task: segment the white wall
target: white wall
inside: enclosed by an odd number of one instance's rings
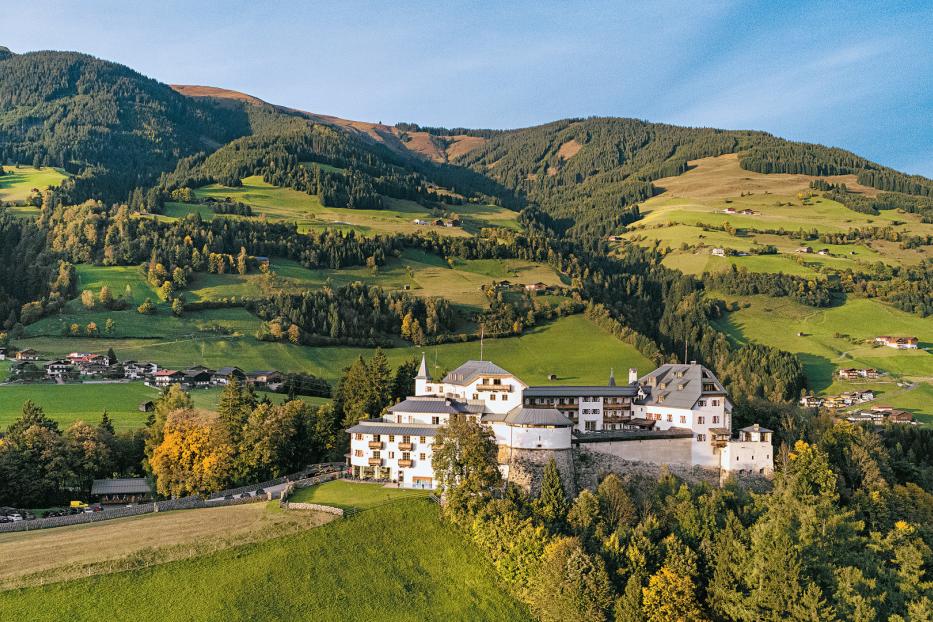
[[[745,472],[771,474],[773,470],[773,448],[770,442],[757,442],[731,441],[721,450],[721,466],[723,470],[730,472],[745,471]]]

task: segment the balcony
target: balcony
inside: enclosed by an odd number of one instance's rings
[[[369,449],[382,449],[384,444],[380,441],[369,441],[368,444]]]
[[[398,460],[398,466],[404,468],[408,468],[413,466],[413,460],[409,459],[402,459]]]
[[[368,461],[368,465],[373,467],[382,466],[382,459],[380,458],[369,458]]]
[[[402,442],[398,444],[398,449],[401,451],[412,451],[414,448],[414,444],[411,442]]]
[[[477,384],[477,390],[482,391],[488,391],[511,392],[512,390],[512,386],[507,384]]]

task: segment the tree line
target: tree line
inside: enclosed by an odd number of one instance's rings
[[[543,621],[578,620],[623,622],[809,620],[926,621],[933,610],[933,582],[931,576],[933,532],[927,519],[933,511],[930,479],[910,477],[910,466],[929,472],[929,457],[914,453],[915,461],[887,448],[908,440],[916,450],[933,442],[931,431],[888,428],[880,432],[844,422],[820,421],[787,436],[779,452],[779,469],[770,492],[753,495],[733,481],[722,487],[688,483],[662,470],[661,476],[606,474],[595,489],[584,489],[571,498],[553,459],[544,470],[540,490],[534,497],[499,479],[495,443],[487,430],[474,423],[455,419],[438,433],[434,453],[435,475],[445,490],[444,516],[485,552],[506,587]]]

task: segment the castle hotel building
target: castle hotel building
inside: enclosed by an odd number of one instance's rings
[[[612,372],[606,386],[529,386],[509,372],[489,361],[468,361],[436,382],[429,374],[423,356],[415,384],[415,395],[389,408],[382,418],[362,421],[347,430],[350,435],[349,465],[355,478],[393,481],[404,487],[433,488],[432,447],[437,430],[455,417],[463,417],[489,427],[496,440],[502,476],[508,478],[512,455],[559,453],[581,448],[651,463],[702,467],[728,473],[771,475],[773,468],[771,431],[756,425],[740,430],[737,440],[732,438],[731,421],[732,406],[722,385],[710,370],[697,363],[664,365],[641,377],[631,368],[627,385],[617,385]]]

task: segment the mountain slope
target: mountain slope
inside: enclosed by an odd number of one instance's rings
[[[209,103],[181,96],[169,87],[121,65],[74,52],[37,52],[0,55],[0,161],[60,166],[77,175],[78,199],[92,194],[105,199],[124,199],[132,188],[151,183],[160,172],[171,170],[179,158],[205,149],[210,150],[250,131],[247,116],[242,110],[219,108]]]
[[[382,144],[398,154],[422,157],[437,163],[446,162],[450,159],[460,157],[472,150],[481,146],[485,141],[483,137],[463,134],[446,134],[439,136],[420,129],[404,129],[379,123],[350,120],[330,115],[319,114],[280,106],[273,106],[278,110],[300,114],[315,122],[342,129],[355,136],[374,143]],[[174,84],[170,87],[187,97],[202,98],[209,98],[219,101],[239,101],[259,106],[271,104],[249,94],[222,88],[197,85],[184,85]]]

